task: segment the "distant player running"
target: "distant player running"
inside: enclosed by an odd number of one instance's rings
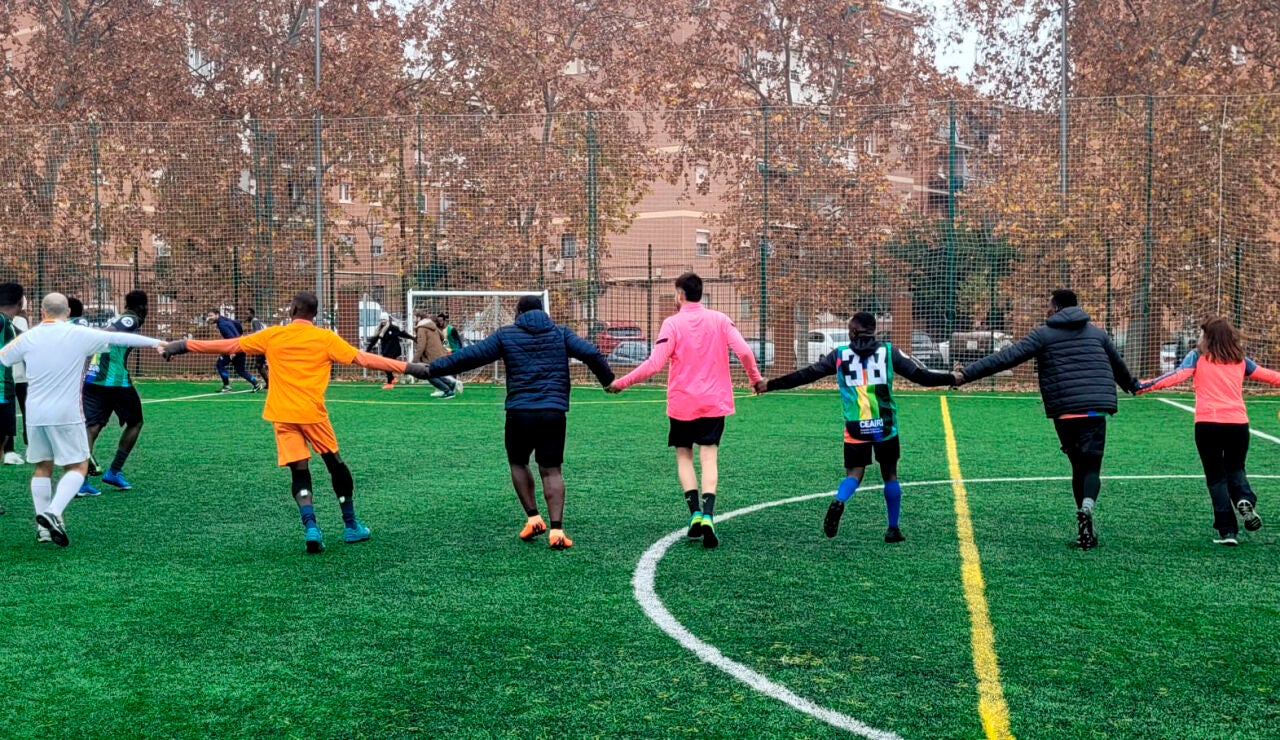
[[[36,466],[31,489],[36,518],[38,542],[50,541],[65,547],[69,541],[61,515],[84,483],[88,465],[89,448],[81,397],[85,359],[112,346],[152,347],[162,344],[160,340],[123,332],[107,332],[71,324],[67,297],[52,292],[42,300],[43,322],[0,349],[0,363],[7,367],[25,361],[29,384],[28,419],[30,441],[26,458]],[[54,494],[51,481],[55,464],[65,471]]]
[[[1248,532],[1262,528],[1262,521],[1256,511],[1257,497],[1246,476],[1245,465],[1250,439],[1249,420],[1243,396],[1243,380],[1248,379],[1280,386],[1280,372],[1259,366],[1246,356],[1237,330],[1225,318],[1213,317],[1204,322],[1198,347],[1190,352],[1175,371],[1143,383],[1138,390],[1142,393],[1173,387],[1190,379],[1194,379],[1195,401],[1194,439],[1202,464],[1214,512],[1214,527],[1219,534],[1214,543],[1229,546],[1238,545],[1237,510]]]
[[[796,388],[832,375],[836,377],[844,408],[844,457],[846,473],[825,516],[823,528],[827,537],[835,537],[847,502],[856,492],[873,457],[880,465],[888,523],[883,541],[890,543],[905,541],[899,525],[902,492],[897,470],[901,452],[896,404],[893,393],[894,376],[900,375],[917,384],[927,387],[953,386],[955,379],[951,373],[930,371],[886,341],[877,340],[875,315],[861,311],[849,321],[850,344],[838,347],[813,365],[773,380],[757,383],[755,388],[758,393]]]
[[[291,469],[292,494],[298,506],[304,532],[306,551],[313,554],[324,552],[324,540],[314,510],[309,462],[313,450],[321,457],[331,477],[344,522],[344,542],[353,543],[369,540],[370,530],[356,518],[353,499],[354,482],[349,468],[339,455],[339,446],[323,400],[334,362],[359,365],[370,369],[409,373],[420,378],[426,377],[426,367],[387,359],[357,350],[331,331],[314,326],[313,321],[319,309],[316,294],[306,291],[295,294],[290,308],[291,324],[269,327],[255,334],[218,341],[182,340],[168,343],[163,349],[167,357],[191,352],[222,355],[245,353],[264,355],[273,371],[273,381],[268,389],[263,418],[274,425],[279,465]]]
[[[90,451],[89,476],[102,476],[102,481],[123,491],[133,487],[122,474],[123,468],[139,437],[143,422],[142,404],[126,366],[132,347],[112,347],[107,351],[94,356],[91,360],[84,378],[84,407]],[[125,296],[125,311],[106,328],[110,332],[138,333],[148,312],[148,298],[145,292],[136,289]],[[99,434],[109,421],[113,413],[123,428],[114,458],[105,472],[97,463],[92,453]],[[81,491],[81,495],[97,495],[98,491],[86,481]]]
[[[678,475],[691,516],[687,537],[692,540],[701,539],[705,548],[716,548],[719,543],[713,519],[718,481],[718,449],[725,427],[725,418],[735,412],[729,357],[730,349],[737,355],[753,385],[762,380],[752,350],[729,317],[702,305],[703,283],[695,273],[686,273],[675,281],[677,313],[664,321],[650,357],[632,372],[612,384],[608,391],[617,393],[656,374],[670,361],[667,413],[670,421],[668,445],[676,449]],[[702,499],[699,503],[699,478],[694,466],[693,447],[699,446]]]
[[[222,381],[222,386],[219,392],[226,393],[231,391],[230,381],[229,366],[233,367],[238,376],[250,383],[254,392],[260,392],[265,388],[248,372],[246,364],[246,354],[242,352],[220,354],[216,362],[216,369]],[[245,332],[241,323],[231,318],[222,316],[218,309],[210,309],[207,314],[207,321],[216,328],[223,339],[234,339],[242,336]]]

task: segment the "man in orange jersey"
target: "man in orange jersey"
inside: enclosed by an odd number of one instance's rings
[[[252,334],[218,341],[180,340],[160,348],[165,357],[191,352],[223,355],[241,353],[264,356],[272,370],[272,382],[268,388],[263,418],[273,423],[280,466],[288,466],[292,475],[292,490],[304,527],[307,553],[324,552],[323,538],[315,517],[309,461],[312,451],[320,455],[329,471],[345,524],[344,543],[362,542],[370,538],[370,530],[355,517],[352,474],[338,454],[338,444],[324,401],[333,362],[357,364],[370,369],[427,377],[427,366],[390,359],[357,350],[333,332],[316,327],[313,322],[318,310],[316,295],[306,290],[295,295],[290,308],[291,323],[284,326],[273,326]]]

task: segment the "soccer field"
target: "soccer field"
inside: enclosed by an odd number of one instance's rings
[[[216,383],[143,383],[148,424],[127,471],[136,488],[73,502],[66,515],[70,548],[34,543],[25,468],[0,468],[0,557],[6,585],[0,595],[0,735],[7,737],[488,737],[838,737],[856,719],[873,737],[983,738],[980,693],[1004,698],[1012,735],[1029,738],[1267,738],[1280,728],[1280,478],[1280,444],[1254,436],[1249,467],[1267,526],[1232,549],[1211,545],[1212,515],[1192,439],[1192,414],[1154,398],[1126,399],[1110,427],[1096,551],[1074,550],[1074,506],[1066,480],[1069,469],[1036,396],[946,395],[963,486],[952,487],[941,394],[900,395],[904,483],[902,545],[883,544],[884,508],[875,472],[851,502],[836,540],[822,536],[825,494],[729,517],[734,509],[831,491],[841,476],[841,416],[835,390],[740,398],[722,449],[717,551],[678,541],[664,551],[654,547],[688,518],[668,449],[662,391],[642,388],[617,397],[577,388],[569,421],[567,530],[577,545],[564,553],[516,540],[523,516],[510,486],[502,445],[502,390],[473,385],[456,401],[431,401],[427,384],[383,392],[371,385],[338,384],[329,393],[331,415],[357,483],[357,507],[374,538],[346,546],[324,467],[316,463],[317,510],[330,550],[306,556],[300,524],[257,395],[204,396]],[[969,596],[987,607],[999,677],[978,686]],[[956,496],[966,496],[981,573],[976,594],[963,580]],[[1249,404],[1255,430],[1280,436],[1276,401],[1258,398]],[[696,654],[649,619],[637,596],[687,643],[704,646]],[[785,687],[795,699],[837,725],[769,696]],[[636,571],[643,561],[656,568],[651,591]],[[118,432],[107,431],[98,452],[108,458]]]

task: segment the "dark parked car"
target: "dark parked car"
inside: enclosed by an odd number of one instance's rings
[[[645,338],[643,330],[637,325],[633,323],[615,322],[602,322],[596,331],[592,332],[589,338],[599,348],[601,352],[607,355],[622,343],[629,341],[643,341]]]
[[[618,344],[607,356],[607,360],[611,366],[616,367],[638,366],[648,358],[652,350],[652,345],[646,341],[625,341]]]

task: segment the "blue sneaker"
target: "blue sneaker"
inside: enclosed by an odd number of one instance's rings
[[[318,527],[313,526],[306,529],[305,535],[306,547],[307,554],[318,554],[323,552],[325,548],[321,531]]]
[[[345,527],[343,539],[345,543],[356,543],[370,540],[371,532],[363,523],[357,521],[356,527]]]
[[[92,497],[101,495],[101,491],[86,481],[79,490],[76,495],[78,497]]]
[[[121,490],[129,490],[133,487],[123,476],[121,471],[109,470],[102,475],[102,482],[106,484],[111,485]]]

